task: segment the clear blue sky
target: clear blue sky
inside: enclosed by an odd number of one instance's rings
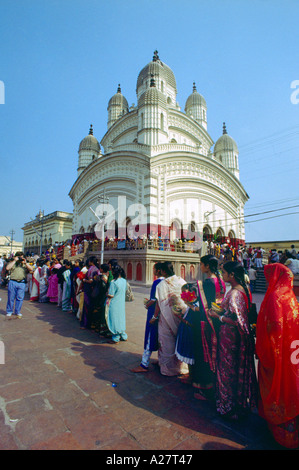
[[[291,83],[299,78],[298,18],[299,2],[295,0],[213,0],[50,0],[0,0],[0,80],[5,84],[5,104],[0,104],[0,158],[1,182],[0,235],[8,235],[12,227],[16,232],[15,238],[21,242],[23,235],[22,226],[41,209],[47,214],[56,210],[72,211],[72,202],[68,195],[76,176],[79,143],[88,133],[91,122],[99,142],[107,129],[107,105],[119,82],[129,105],[136,102],[136,83],[139,72],[152,58],[154,49],[159,50],[159,56],[173,71],[177,80],[178,101],[183,111],[194,80],[198,91],[206,98],[208,109],[208,130],[215,143],[222,133],[222,122],[226,122],[228,134],[236,140],[239,148],[240,178],[250,198],[245,207],[246,241],[258,241],[299,239],[299,207],[292,208],[299,204],[299,104],[291,103]],[[252,217],[248,216],[287,207],[291,208]]]

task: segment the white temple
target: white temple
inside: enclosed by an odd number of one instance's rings
[[[99,143],[90,127],[89,135],[82,140],[79,147],[78,176],[69,194],[73,202],[73,237],[89,237],[95,232],[97,209],[103,195],[115,211],[116,224],[111,220],[106,228],[113,230],[118,239],[130,236],[129,227],[133,220],[142,234],[154,234],[171,239],[191,238],[194,233],[203,234],[204,239],[216,239],[221,243],[228,241],[236,246],[245,241],[244,222],[244,204],[249,198],[239,179],[238,148],[236,143],[227,133],[225,124],[223,124],[223,135],[214,143],[208,132],[207,103],[194,84],[192,92],[186,101],[184,112],[178,106],[176,80],[173,72],[159,57],[156,50],[153,58],[139,73],[136,87],[137,105],[130,108],[119,84],[116,93],[108,102],[107,129]]]

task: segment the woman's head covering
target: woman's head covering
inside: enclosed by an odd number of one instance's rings
[[[264,272],[269,285],[258,315],[256,333],[256,351],[259,361],[259,380],[261,399],[261,414],[269,423],[278,425],[294,418],[299,414],[299,370],[298,357],[295,353],[296,345],[299,338],[299,305],[293,290],[293,274],[290,269],[279,263],[265,265]]]
[[[293,279],[294,277],[292,271],[284,265],[278,263],[269,264],[264,266],[264,271],[265,277],[268,283],[268,287],[267,292],[265,298],[269,296],[269,294],[275,290],[283,288],[288,291],[293,289]]]

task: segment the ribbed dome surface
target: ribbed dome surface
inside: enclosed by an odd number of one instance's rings
[[[233,138],[228,135],[226,131],[225,123],[224,122],[223,129],[223,135],[216,141],[214,149],[214,153],[226,151],[231,151],[239,153],[238,152],[238,148],[236,143]]]
[[[144,80],[150,79],[153,75],[157,80],[157,76],[158,77],[167,83],[176,90],[176,82],[174,74],[170,68],[159,59],[156,50],[153,60],[144,67],[139,74],[137,81],[137,89],[143,84]]]
[[[191,107],[198,105],[198,106],[202,106],[207,107],[206,102],[203,96],[197,92],[195,85],[193,87],[193,92],[188,98],[185,105],[185,112]]]
[[[79,152],[83,150],[92,150],[98,153],[99,153],[101,149],[98,140],[93,136],[93,132],[92,127],[91,125],[89,135],[86,136],[81,142],[79,146]]]
[[[119,86],[118,84],[118,89],[116,94],[111,97],[108,104],[108,108],[111,106],[119,106],[123,109],[129,110],[128,109],[129,107],[126,99],[121,92],[120,84]]]
[[[155,86],[151,86],[146,92],[142,94],[142,95],[138,101],[138,105],[141,106],[145,104],[156,104],[161,103],[165,104],[166,103],[166,99],[165,95],[158,90]]]

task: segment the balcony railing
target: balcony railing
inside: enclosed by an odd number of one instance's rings
[[[154,250],[169,251],[178,252],[193,253],[197,253],[199,248],[198,244],[192,241],[183,241],[181,240],[172,242],[168,240],[158,239],[139,239],[135,240],[131,239],[132,240],[106,240],[104,243],[104,251],[123,250]],[[89,252],[97,252],[101,251],[101,240],[95,240],[89,243]]]

